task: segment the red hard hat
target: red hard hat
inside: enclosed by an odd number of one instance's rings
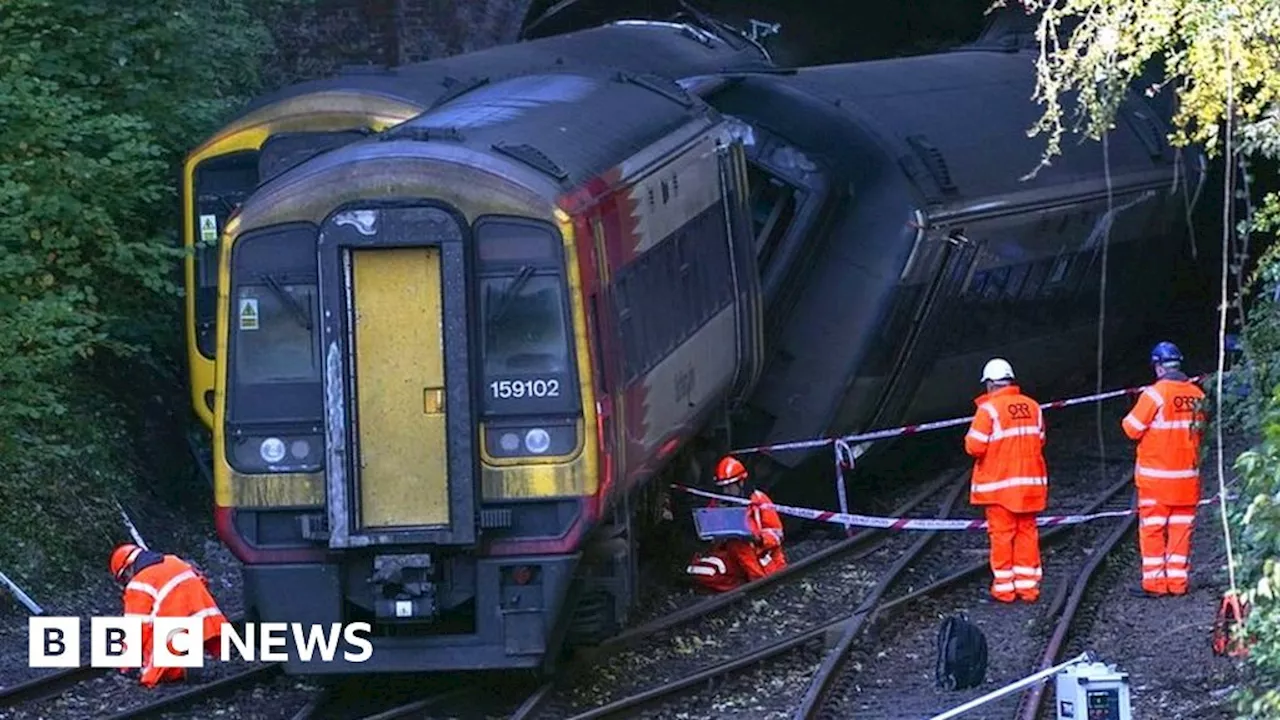
[[[119,581],[122,577],[126,569],[130,567],[142,551],[142,548],[132,543],[126,543],[115,548],[110,556],[109,569],[115,579]]]
[[[746,480],[748,474],[744,465],[736,458],[730,455],[722,458],[717,465],[715,473],[715,480],[717,485],[722,486],[727,485]]]

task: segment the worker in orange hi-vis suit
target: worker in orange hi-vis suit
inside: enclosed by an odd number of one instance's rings
[[[1138,441],[1134,473],[1138,497],[1140,525],[1139,540],[1142,563],[1142,587],[1133,589],[1136,595],[1184,594],[1188,591],[1190,545],[1200,493],[1199,458],[1205,395],[1181,370],[1182,354],[1172,342],[1161,342],[1152,349],[1151,361],[1158,381],[1143,391],[1134,407],[1122,422],[1122,428],[1130,439]]]
[[[747,509],[747,524],[753,536],[752,540],[733,539],[716,542],[707,553],[696,554],[687,567],[685,572],[696,580],[701,587],[714,592],[723,592],[776,572],[786,566],[787,562],[782,549],[783,527],[777,512],[771,507],[772,501],[763,491],[755,490],[750,494]],[[738,497],[742,496],[748,473],[744,465],[732,456],[726,456],[718,462],[714,480],[722,493]],[[708,507],[716,507],[719,503],[713,499]]]
[[[124,617],[142,617],[143,624],[141,684],[150,688],[162,682],[176,682],[186,679],[183,668],[158,668],[153,666],[153,621],[158,617],[178,617],[203,618],[204,651],[215,656],[221,654],[220,639],[225,617],[208,591],[206,579],[191,565],[176,556],[151,552],[131,543],[116,547],[110,556],[109,568],[114,578],[123,588]]]
[[[997,357],[986,364],[982,376],[987,392],[975,400],[977,410],[964,442],[966,453],[976,459],[971,478],[971,504],[985,507],[990,543],[990,558],[993,580],[990,590],[992,597],[1001,602],[1012,602],[1017,599],[1035,603],[1039,596],[1042,572],[1036,514],[1046,508],[1048,489],[1047,467],[1043,456],[1045,432],[1041,408],[1036,401],[1020,392],[1010,363]]]

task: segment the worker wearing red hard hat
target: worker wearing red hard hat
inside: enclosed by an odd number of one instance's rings
[[[975,400],[977,408],[964,442],[965,452],[976,459],[971,478],[971,504],[985,507],[990,543],[990,561],[993,577],[990,593],[999,602],[1035,602],[1039,596],[1042,571],[1036,515],[1046,508],[1048,491],[1047,467],[1043,455],[1045,429],[1040,404],[1022,393],[1016,381],[1012,366],[1005,359],[993,358],[984,367],[981,379],[987,391]]]
[[[124,544],[115,548],[110,557],[109,568],[116,581],[123,589],[124,617],[140,617],[143,621],[142,655],[144,659],[139,681],[145,686],[153,687],[159,683],[182,681],[186,676],[182,668],[157,668],[152,665],[153,621],[158,617],[197,617],[203,619],[205,651],[216,656],[220,654],[220,635],[226,619],[207,589],[207,580],[194,567],[176,556],[152,552],[134,544]]]
[[[755,490],[750,494],[747,509],[747,523],[753,536],[751,540],[732,539],[715,542],[708,552],[695,555],[685,570],[701,587],[714,592],[723,592],[773,573],[785,567],[787,562],[782,549],[783,533],[782,523],[768,496],[760,490]],[[742,497],[748,473],[742,462],[730,455],[720,459],[715,472],[715,483],[723,494]],[[714,498],[708,506],[714,507],[719,504]]]
[[[1134,474],[1138,497],[1140,525],[1139,540],[1142,563],[1141,588],[1134,591],[1139,595],[1185,594],[1188,590],[1190,545],[1200,495],[1199,460],[1202,426],[1206,419],[1203,407],[1205,395],[1181,370],[1182,354],[1172,342],[1160,342],[1152,350],[1150,358],[1157,381],[1144,390],[1132,410],[1122,421],[1122,428],[1130,439],[1138,441]]]

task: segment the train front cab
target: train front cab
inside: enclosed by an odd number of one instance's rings
[[[245,603],[258,621],[325,623],[367,621],[375,626],[374,655],[362,665],[289,662],[291,673],[382,672],[534,667],[543,661],[578,556],[573,552],[596,489],[595,421],[586,372],[583,325],[570,223],[524,198],[501,197],[505,188],[442,165],[417,175],[444,184],[406,189],[404,198],[448,198],[442,202],[407,200],[389,206],[358,199],[378,187],[356,188],[341,210],[304,222],[273,223],[242,233],[234,220],[224,258],[226,295],[219,313],[220,337],[227,338],[228,362],[218,364],[227,402],[215,405],[227,433],[216,436],[219,533],[245,562]],[[292,333],[299,340],[288,350],[274,342],[267,356],[254,357],[254,333]],[[498,197],[480,201],[455,194],[448,185]],[[471,329],[469,307],[484,319],[483,328]],[[504,543],[503,537],[544,538],[533,542]],[[476,547],[478,530],[486,536],[483,551]],[[487,349],[482,361],[472,347]]]
[[[215,332],[219,239],[233,210],[250,195],[258,185],[303,157],[330,149],[402,122],[421,112],[422,107],[407,100],[353,89],[333,89],[289,95],[251,111],[223,128],[188,155],[182,170],[183,244],[187,254],[184,264],[185,316],[190,391],[193,412],[207,430],[212,428],[214,419]]]

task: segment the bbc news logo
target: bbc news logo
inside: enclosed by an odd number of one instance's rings
[[[334,662],[341,647],[344,662],[363,663],[370,659],[373,649],[367,635],[372,632],[369,623],[311,625],[300,623],[246,623],[243,632],[225,622],[220,633],[219,659],[226,663],[237,657],[245,661],[284,662],[291,658],[287,650],[292,639],[298,661],[305,662]],[[89,636],[91,668],[139,668],[143,666],[142,648],[143,622],[139,617],[92,617]],[[176,617],[156,617],[151,622],[153,633],[151,666],[159,668],[202,668],[205,660],[204,622],[202,618]],[[68,668],[81,666],[81,623],[79,617],[29,617],[29,666],[33,668]]]

